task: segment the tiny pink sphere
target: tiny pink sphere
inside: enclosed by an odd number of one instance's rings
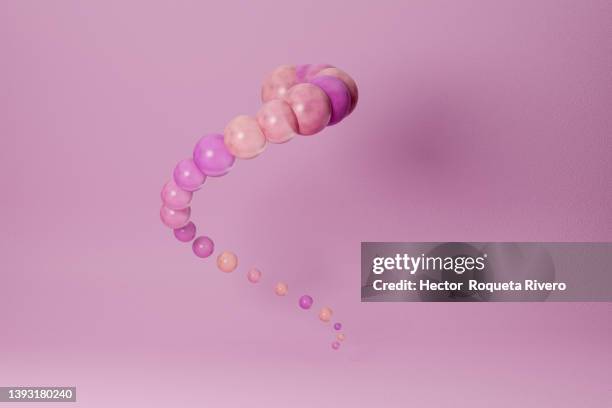
[[[255,118],[244,115],[240,115],[231,120],[226,127],[224,131],[224,142],[230,152],[235,156],[242,159],[250,159],[255,157],[262,153],[266,145],[266,139]]]
[[[162,206],[160,212],[160,217],[163,223],[168,227],[175,229],[182,227],[189,222],[191,208],[189,207],[178,210],[171,209],[163,205]]]
[[[194,163],[193,159],[190,158],[181,160],[174,169],[173,177],[177,186],[182,189],[188,191],[197,191],[205,181],[206,177]]]
[[[351,105],[349,110],[349,114],[353,111],[358,101],[358,88],[356,82],[345,72],[339,69],[334,67],[329,67],[331,68],[326,68],[319,71],[316,76],[321,76],[325,75],[337,77],[343,81],[347,87],[350,93],[351,97]]]
[[[262,101],[265,102],[275,99],[283,98],[292,86],[298,83],[295,66],[287,65],[283,65],[278,67],[268,75],[263,84],[261,94]]]
[[[205,236],[200,236],[194,240],[192,245],[192,249],[195,255],[201,258],[205,258],[210,256],[214,251],[214,243],[209,237]]]
[[[337,350],[339,349],[341,344],[339,343],[341,342],[335,341],[331,344],[332,349]]]
[[[251,268],[247,273],[247,278],[249,282],[253,283],[257,283],[261,280],[262,273],[259,269],[255,268]]]
[[[191,191],[187,191],[179,188],[173,180],[169,180],[164,186],[161,193],[162,202],[164,203],[166,207],[176,210],[185,208],[189,206],[191,202],[193,194]]]
[[[294,86],[289,90],[285,98],[291,107],[298,123],[298,133],[301,135],[312,135],[324,129],[329,123],[331,116],[331,107],[329,99],[325,92],[318,86],[308,83],[303,83]]]
[[[267,102],[261,107],[256,116],[257,121],[267,140],[273,143],[283,143],[288,141],[296,134],[298,126],[297,120],[290,106],[283,100],[275,99]]]
[[[174,229],[174,234],[177,239],[182,242],[188,242],[192,240],[195,236],[196,232],[196,227],[194,223],[190,221],[185,225],[179,228]]]

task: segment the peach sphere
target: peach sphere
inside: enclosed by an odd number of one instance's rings
[[[227,273],[231,272],[235,270],[238,264],[238,260],[236,255],[229,251],[223,251],[217,258],[217,265],[220,270]]]
[[[337,340],[341,342],[345,340],[345,335],[343,333],[339,333],[336,337]]]
[[[266,139],[256,119],[245,115],[240,115],[231,120],[226,127],[224,131],[224,142],[228,150],[235,156],[242,159],[250,159],[255,157],[262,153],[266,145]]]
[[[279,296],[285,296],[288,292],[288,286],[286,283],[282,282],[279,282],[275,285],[274,290],[275,294]]]
[[[319,319],[324,322],[329,322],[331,319],[333,312],[329,307],[324,307],[320,310],[319,315]]]

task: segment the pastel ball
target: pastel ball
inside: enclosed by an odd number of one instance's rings
[[[340,323],[335,323],[333,327],[335,331],[336,329],[337,331],[341,330],[342,326],[342,324]]]
[[[261,107],[256,116],[258,124],[266,138],[268,142],[277,143],[283,143],[289,141],[296,133],[298,129],[298,125],[297,120],[289,104],[283,100],[275,99],[267,102]]]
[[[176,166],[174,170],[173,177],[176,184],[181,189],[192,192],[198,190],[205,181],[206,177],[194,163],[193,159],[190,158],[181,160]]]
[[[285,99],[292,109],[298,124],[298,133],[301,135],[312,135],[324,129],[330,121],[331,115],[331,108],[330,101],[325,92],[318,86],[308,83],[304,83],[293,86],[288,92]]]
[[[196,232],[196,227],[194,223],[190,221],[185,225],[179,228],[174,229],[174,234],[177,239],[182,242],[188,242],[192,240],[195,236]]]
[[[182,189],[177,186],[174,180],[169,180],[164,186],[161,193],[161,198],[166,207],[177,210],[189,207],[192,199],[193,193]]]
[[[296,66],[296,75],[298,82],[308,82],[317,75],[322,69],[334,67],[332,65],[326,64],[303,64]]]
[[[337,333],[336,339],[341,342],[345,340],[345,334],[341,333],[339,333],[338,335]]]
[[[339,122],[348,115],[351,107],[351,96],[349,90],[342,80],[332,76],[322,75],[316,77],[309,82],[320,87],[325,92],[329,99],[331,104],[331,117],[329,123],[330,126]]]
[[[201,258],[206,258],[210,256],[214,251],[214,243],[209,237],[205,236],[200,236],[194,240],[192,245],[192,249],[195,255]]]
[[[339,343],[341,342],[335,341],[331,344],[332,349],[337,350],[339,349],[341,344]]]
[[[247,273],[247,278],[249,282],[253,283],[257,283],[261,280],[262,273],[259,269],[255,268],[251,268]]]
[[[285,296],[288,292],[288,286],[286,283],[282,282],[279,282],[275,285],[274,290],[275,294],[279,296]]]
[[[263,102],[267,102],[274,99],[281,99],[284,97],[291,87],[298,83],[295,66],[289,65],[283,65],[278,67],[267,76],[262,86],[261,97]]]
[[[323,69],[317,73],[317,76],[321,76],[326,75],[336,77],[340,79],[344,82],[348,89],[350,93],[351,97],[351,106],[349,110],[349,114],[353,111],[357,104],[358,100],[358,88],[356,82],[345,72],[340,69],[333,67]]]
[[[313,299],[311,296],[307,295],[304,295],[299,298],[299,302],[298,303],[300,308],[307,310],[311,308],[313,304]]]
[[[228,173],[234,165],[235,159],[234,155],[229,151],[225,144],[223,135],[219,134],[211,134],[202,137],[195,146],[193,153],[193,159],[198,168],[207,176],[217,177],[222,176]]]
[[[240,115],[231,120],[226,127],[224,133],[224,142],[230,153],[239,158],[244,159],[250,159],[255,157],[262,153],[266,145],[266,138],[258,124],[255,118],[244,115]]]
[[[323,307],[320,311],[318,316],[321,321],[326,323],[330,321],[333,313],[331,309],[328,307]]]
[[[233,272],[236,268],[238,264],[238,260],[236,255],[229,251],[223,251],[217,258],[217,265],[220,270],[227,273]]]
[[[183,209],[175,210],[162,205],[160,212],[160,217],[164,225],[173,229],[176,229],[182,227],[188,223],[189,221],[191,209],[188,207]]]

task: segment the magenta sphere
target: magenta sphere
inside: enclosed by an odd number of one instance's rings
[[[189,206],[191,202],[193,193],[179,188],[173,180],[169,180],[164,186],[161,193],[162,202],[166,205],[165,206],[171,209],[177,210],[185,208]]]
[[[193,159],[198,168],[207,176],[218,177],[227,174],[233,166],[235,161],[235,156],[230,153],[224,142],[224,135],[218,134],[211,134],[202,137],[196,145],[193,152]]]
[[[199,189],[206,179],[206,175],[204,175],[196,165],[192,159],[184,159],[179,162],[175,168],[173,174],[173,178],[177,186],[186,191],[195,191]]]
[[[196,227],[194,223],[190,221],[189,223],[182,227],[174,229],[174,234],[177,239],[182,242],[188,242],[192,240],[195,236],[196,232]]]
[[[335,323],[333,327],[334,329],[338,331],[341,330],[342,326],[342,324],[338,322],[339,323]]]
[[[333,341],[331,345],[332,349],[337,350],[340,348],[340,342],[336,341]]]
[[[352,102],[350,93],[348,88],[342,80],[332,76],[321,75],[312,79],[310,83],[319,86],[327,95],[330,101],[332,110],[330,120],[328,124],[330,126],[339,122],[349,114]]]
[[[308,310],[306,309],[310,309],[313,304],[313,299],[311,296],[307,295],[304,295],[299,298],[299,306],[303,309]]]
[[[195,255],[201,258],[205,258],[210,256],[214,251],[214,243],[209,237],[205,236],[200,236],[193,241],[192,248]]]

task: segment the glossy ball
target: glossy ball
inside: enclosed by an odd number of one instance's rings
[[[299,307],[306,310],[311,308],[311,307],[313,304],[313,299],[311,296],[307,295],[304,295],[299,298]]]
[[[298,83],[295,66],[287,65],[283,65],[278,67],[265,79],[262,87],[261,96],[263,102],[267,102],[274,99],[279,99],[283,98],[291,87]]]
[[[190,221],[185,225],[179,228],[174,229],[174,234],[177,239],[182,242],[188,242],[192,240],[195,236],[196,232],[196,227],[194,223]]]
[[[331,319],[333,313],[331,309],[328,307],[323,307],[320,311],[318,316],[321,321],[325,322],[329,322]]]
[[[207,176],[218,177],[227,174],[233,166],[235,161],[234,155],[230,153],[224,142],[224,136],[220,134],[210,134],[201,138],[196,145],[193,152],[193,159],[198,168]]]
[[[206,177],[199,169],[191,158],[180,161],[175,168],[173,175],[174,181],[179,188],[190,192],[198,190],[205,181]]]
[[[168,227],[175,229],[180,228],[186,225],[189,221],[191,209],[188,207],[183,209],[175,210],[162,205],[160,212],[160,217],[163,223]]]
[[[332,349],[337,350],[339,349],[341,344],[339,343],[341,342],[335,341],[331,344]]]
[[[193,194],[191,191],[187,191],[182,189],[177,186],[174,180],[169,180],[164,186],[161,193],[161,198],[166,207],[176,210],[185,208],[189,206],[191,202]]]
[[[201,258],[206,258],[210,256],[214,251],[214,243],[209,237],[205,236],[200,236],[194,240],[192,245],[192,249],[195,255]]]
[[[326,68],[330,68],[334,66],[327,64],[304,64],[296,66],[296,76],[298,82],[308,82],[318,74],[322,70]]]
[[[335,67],[325,68],[318,72],[317,76],[327,75],[336,77],[340,79],[344,82],[348,89],[350,93],[351,97],[351,106],[349,110],[349,114],[353,111],[357,104],[358,100],[358,90],[357,85],[353,79],[345,72]]]
[[[230,153],[239,158],[244,159],[250,159],[255,157],[262,153],[266,145],[266,139],[255,118],[244,115],[240,115],[231,120],[226,127],[224,131],[224,142]]]
[[[308,83],[303,83],[294,86],[288,91],[285,100],[291,107],[298,123],[298,133],[301,135],[311,135],[316,133],[325,128],[329,122],[331,117],[331,109],[330,100],[322,89],[315,85]]]
[[[333,327],[334,329],[338,331],[339,330],[341,330],[342,326],[342,324],[340,323],[335,323]]]
[[[278,282],[275,286],[274,289],[275,294],[279,296],[285,296],[288,292],[288,286],[287,284],[282,282]]]
[[[217,258],[217,265],[220,270],[227,273],[231,272],[235,270],[238,264],[238,260],[236,255],[229,251],[223,251]]]
[[[336,339],[341,342],[345,340],[345,334],[341,333],[339,333],[338,335],[337,333]]]
[[[351,107],[351,96],[349,90],[341,79],[331,76],[322,75],[316,77],[309,82],[320,87],[325,92],[329,99],[331,104],[331,117],[329,123],[330,126],[339,122],[348,115]]]
[[[249,282],[253,283],[257,283],[261,280],[262,273],[259,269],[255,268],[251,268],[247,273],[247,278]]]
[[[283,100],[275,99],[267,102],[261,107],[256,116],[257,121],[263,133],[268,141],[274,143],[283,143],[289,141],[296,134],[298,127],[297,120],[290,106]]]

